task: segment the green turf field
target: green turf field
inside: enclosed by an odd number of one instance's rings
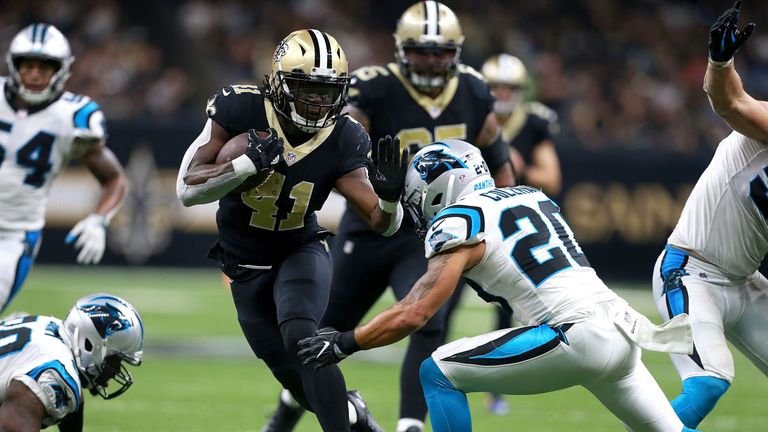
[[[37,314],[50,314],[63,318],[75,300],[84,294],[103,291],[123,296],[139,309],[144,321],[146,334],[145,363],[133,370],[136,382],[132,389],[118,399],[107,401],[87,396],[86,431],[259,431],[275,403],[279,387],[265,366],[251,355],[237,325],[228,291],[223,287],[215,270],[163,269],[125,269],[36,266],[10,309]],[[585,391],[578,388],[546,395],[508,397],[511,409],[507,416],[493,417],[484,410],[485,395],[470,395],[475,431],[623,431],[624,427]],[[358,387],[384,429],[393,432],[398,408],[397,386],[400,354],[404,346],[402,342],[393,347],[360,353],[342,363],[349,389]],[[736,354],[737,379],[714,412],[699,428],[705,431],[765,431],[768,427],[768,381],[740,354]],[[491,329],[490,309],[469,291],[454,323],[452,338],[483,333]],[[666,354],[645,353],[643,358],[668,396],[677,395],[680,382]],[[628,290],[629,286],[616,286],[623,297],[655,321],[657,316],[650,300],[649,288]],[[311,415],[305,415],[297,431],[319,431],[319,426]],[[392,302],[391,297],[379,303],[379,309]]]

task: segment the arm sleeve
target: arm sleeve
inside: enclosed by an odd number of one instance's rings
[[[80,382],[59,362],[54,360],[34,369],[26,374],[14,378],[27,386],[37,397],[43,405],[46,411],[46,416],[43,420],[44,425],[49,426],[57,423],[69,414],[78,410],[81,400]]]
[[[106,137],[105,117],[98,104],[94,101],[86,98],[87,102],[76,110],[72,117],[74,130],[74,136],[76,139],[89,140],[104,140]]]
[[[470,245],[476,244],[483,240],[485,234],[481,229],[483,224],[482,219],[482,212],[476,208],[463,208],[450,210],[452,207],[447,207],[436,216],[425,237],[425,256],[428,259],[437,254],[459,246]]]

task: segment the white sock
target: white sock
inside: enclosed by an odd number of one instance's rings
[[[358,420],[358,416],[355,408],[353,404],[349,401],[348,402],[348,403],[349,424],[352,425],[356,424]]]
[[[400,418],[397,423],[396,432],[404,432],[410,427],[414,426],[418,427],[419,431],[423,431],[424,427],[424,422],[417,419],[411,418]]]
[[[280,396],[281,401],[288,406],[295,409],[301,408],[301,405],[295,400],[290,392],[291,391],[285,390],[287,389],[282,389]]]

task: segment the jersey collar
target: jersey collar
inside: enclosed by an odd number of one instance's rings
[[[289,167],[291,166],[304,158],[321,145],[330,135],[338,123],[332,125],[321,129],[311,138],[299,146],[295,147],[291,145],[282,129],[278,118],[278,114],[274,109],[271,102],[268,98],[264,98],[264,104],[266,116],[268,124],[276,130],[279,137],[283,138],[284,142],[283,158]]]
[[[454,75],[449,79],[441,93],[434,99],[420,92],[411,84],[409,80],[402,76],[399,66],[394,63],[390,63],[386,66],[403,85],[413,99],[429,114],[431,118],[436,119],[441,115],[453,98],[458,88],[458,75]]]

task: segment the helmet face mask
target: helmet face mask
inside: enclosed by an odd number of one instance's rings
[[[120,298],[109,294],[95,294],[79,299],[64,321],[64,325],[70,334],[71,346],[77,366],[84,380],[83,385],[93,394],[99,394],[105,399],[111,399],[125,392],[133,382],[132,376],[123,364],[127,363],[136,366],[141,365],[143,354],[143,325],[137,311],[129,304]],[[120,387],[108,393],[107,386],[111,380]]]
[[[65,36],[53,26],[47,24],[37,23],[23,29],[15,36],[10,45],[6,58],[7,65],[9,72],[9,89],[27,103],[33,105],[43,104],[56,99],[63,93],[65,84],[71,73],[70,69],[74,59],[71,53],[69,44]],[[54,66],[55,71],[43,90],[33,90],[26,87],[23,82],[19,68],[24,60],[41,60]]]
[[[433,143],[423,148],[413,157],[407,173],[403,201],[403,206],[413,219],[418,233],[423,240],[431,222],[442,209],[454,203],[460,198],[471,192],[494,187],[494,182],[478,148],[464,141],[451,139]]]
[[[427,92],[444,87],[450,78],[455,75],[460,59],[461,48],[464,38],[457,17],[447,6],[435,1],[428,0],[413,5],[406,10],[399,20],[394,35],[396,46],[395,57],[406,77],[414,87],[423,92]]]
[[[346,56],[337,41],[328,34],[312,29],[294,31],[284,39],[278,46],[273,57],[272,72],[268,78],[267,85],[274,109],[285,118],[289,119],[293,124],[306,133],[314,133],[325,127],[333,125],[340,115],[346,103],[350,78]]]

